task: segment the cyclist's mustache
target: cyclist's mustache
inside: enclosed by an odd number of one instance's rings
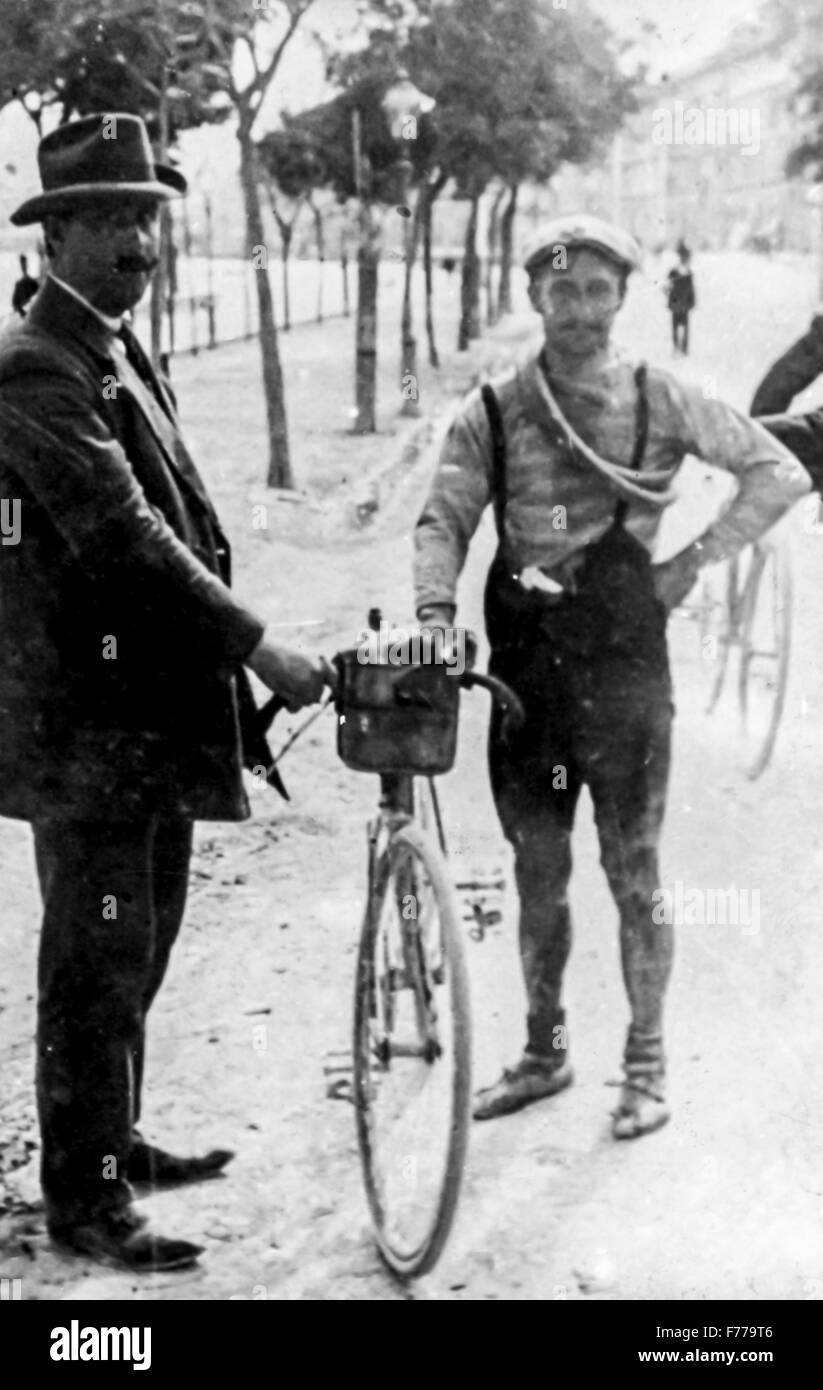
[[[152,273],[159,263],[159,257],[153,257],[131,256],[123,255],[115,263],[115,268],[118,272],[133,273],[141,272]]]

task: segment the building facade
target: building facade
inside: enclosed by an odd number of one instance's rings
[[[628,226],[649,250],[672,245],[682,236],[694,248],[812,251],[819,243],[820,211],[806,182],[785,177],[786,159],[798,140],[798,123],[791,105],[797,85],[798,34],[782,12],[771,21],[744,27],[708,59],[658,82],[643,93],[641,106],[614,140],[608,169],[602,172],[601,197],[619,221]]]

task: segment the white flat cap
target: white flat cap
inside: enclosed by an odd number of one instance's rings
[[[586,248],[597,252],[630,272],[641,267],[641,254],[639,246],[633,236],[618,226],[591,215],[583,213],[561,217],[544,224],[527,244],[524,260],[525,269],[530,273],[545,260],[553,259],[560,246],[569,250]]]

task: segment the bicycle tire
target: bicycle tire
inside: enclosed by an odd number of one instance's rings
[[[416,776],[413,781],[414,820],[424,832],[437,842],[442,853],[447,854],[444,825],[434,778],[427,776]]]
[[[756,780],[769,764],[774,750],[787,694],[792,638],[793,579],[789,555],[784,546],[777,545],[765,550],[756,550],[744,589],[740,668],[738,679],[738,696],[742,720],[745,731],[750,703],[749,688],[752,677],[752,664],[758,653],[754,642],[753,633],[759,600],[762,601],[763,580],[771,562],[774,566],[769,587],[776,632],[776,682],[774,699],[765,732],[756,750],[746,760],[745,771],[749,780]]]
[[[709,633],[707,619],[701,626],[701,638],[712,637],[718,644],[717,665],[710,687],[705,712],[710,715],[715,710],[723,690],[730,660],[731,648],[733,644],[738,600],[738,581],[739,571],[737,557],[728,562],[725,577],[725,599],[718,632]],[[714,603],[713,593],[708,601],[713,608],[722,606]],[[706,593],[710,592],[706,579]]]
[[[446,862],[432,839],[413,822],[398,827],[375,862],[373,881],[363,923],[356,970],[353,1049],[356,1129],[366,1195],[379,1252],[392,1272],[404,1279],[424,1274],[432,1268],[442,1252],[454,1220],[464,1168],[470,1121],[471,1089],[471,1034],[469,983],[458,916]],[[387,1210],[374,1130],[380,1058],[371,1027],[377,998],[374,960],[382,950],[381,925],[387,896],[392,890],[394,867],[405,852],[410,852],[427,873],[437,905],[444,962],[443,983],[451,1016],[453,1063],[448,1089],[448,1120],[443,1169],[422,1234],[409,1248],[403,1248],[392,1228],[392,1212]],[[426,1058],[427,1065],[434,1067],[439,1059]],[[383,1052],[381,1065],[385,1074],[387,1057]]]

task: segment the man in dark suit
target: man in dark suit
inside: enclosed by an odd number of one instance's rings
[[[40,143],[42,190],[12,215],[15,225],[43,224],[49,272],[25,319],[0,339],[0,497],[16,523],[0,544],[0,814],[31,821],[44,910],[38,977],[37,1091],[42,1143],[41,1176],[49,1233],[64,1246],[137,1271],[191,1265],[202,1247],[149,1233],[133,1205],[132,1183],[178,1183],[214,1175],[233,1155],[220,1149],[202,1158],[177,1158],[145,1142],[138,1132],[146,1014],[163,978],[184,911],[193,820],[243,820],[249,813],[240,767],[270,762],[243,667],[248,666],[294,710],[321,698],[325,664],[270,643],[260,620],[232,597],[229,545],[182,437],[172,394],[153,369],[123,317],[144,294],[156,262],[159,201],[186,191],[179,172],[155,164],[142,120],[120,114],[91,116],[58,129]]]

